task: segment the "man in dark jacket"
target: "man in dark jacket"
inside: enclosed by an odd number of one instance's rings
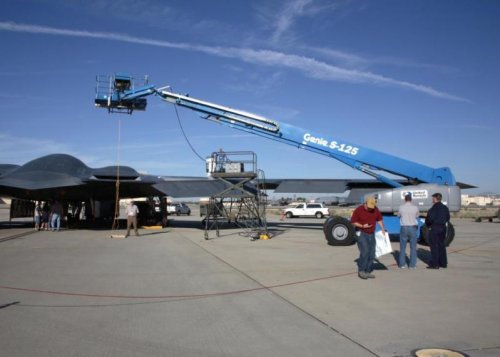
[[[450,219],[450,215],[448,207],[441,202],[442,196],[439,192],[432,195],[433,205],[427,214],[426,220],[426,224],[428,228],[428,234],[432,259],[427,268],[432,269],[447,268],[447,257],[445,240],[446,238],[447,224]]]

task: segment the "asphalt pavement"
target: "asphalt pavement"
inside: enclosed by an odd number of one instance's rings
[[[205,240],[198,216],[173,218],[171,227],[160,229],[140,229],[141,236],[124,239],[109,238],[118,232],[108,230],[69,230],[36,232],[27,226],[1,227],[0,233],[0,356],[340,356],[344,357],[381,356],[411,356],[414,350],[429,347],[452,349],[474,357],[499,356],[500,349],[500,223],[454,220],[456,237],[449,249],[449,268],[434,271],[425,269],[429,254],[427,246],[418,246],[419,261],[416,270],[399,269],[393,254],[382,256],[376,266],[375,279],[362,280],[357,277],[355,260],[359,254],[356,246],[332,247],[327,245],[322,232],[322,219],[268,219],[272,239],[252,241],[238,228],[222,229],[218,237],[211,231],[209,240]],[[393,241],[394,252],[400,245]]]

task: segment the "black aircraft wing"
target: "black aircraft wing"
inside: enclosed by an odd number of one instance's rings
[[[115,200],[117,177],[119,177],[119,198],[132,198],[152,196],[191,197],[207,197],[215,195],[231,187],[227,182],[200,177],[158,176],[140,174],[133,168],[126,166],[111,166],[100,168],[91,168],[75,157],[65,154],[52,154],[31,161],[23,165],[0,164],[0,196],[6,196],[21,199],[46,201],[53,199],[72,201],[84,201],[88,199],[103,200]],[[355,180],[335,179],[269,179],[260,185],[261,189],[273,190],[277,193],[343,193],[350,190],[351,195],[364,193],[390,187],[383,183],[375,180],[353,179]],[[245,189],[249,191],[255,190],[255,183],[247,183]],[[471,185],[459,184],[463,188],[471,188]],[[237,195],[242,191],[233,190],[232,195]],[[406,185],[410,182],[401,182]]]
[[[119,198],[132,198],[153,196],[198,197],[211,196],[227,189],[232,186],[222,181],[212,180],[205,177],[178,177],[146,175],[140,174],[132,168],[127,166],[111,166],[100,168],[91,168],[75,157],[65,154],[52,154],[31,161],[21,166],[5,164],[0,165],[0,195],[20,199],[47,201],[53,199],[69,201],[84,201],[88,199],[103,200],[114,200],[116,193],[117,177],[119,177]],[[246,190],[255,190],[251,185],[247,185]],[[237,190],[236,194],[242,192]]]
[[[273,190],[277,193],[342,193],[346,191],[357,190],[370,190],[372,191],[393,188],[387,184],[377,180],[371,179],[267,179],[264,183],[259,186],[263,189],[268,189]],[[476,188],[474,186],[458,182],[457,185],[462,189]],[[405,186],[409,185],[418,184],[415,182],[411,182],[407,180],[395,180]]]
[[[157,182],[152,186],[157,190],[168,196],[177,197],[208,197],[213,196],[230,188],[230,185],[222,181],[199,177],[166,177],[160,176]],[[232,194],[237,195],[243,194],[242,190],[232,190]],[[246,189],[251,191],[255,191],[255,188],[247,184]]]

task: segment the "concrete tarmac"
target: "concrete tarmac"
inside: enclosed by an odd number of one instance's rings
[[[429,347],[457,350],[474,357],[500,356],[500,224],[455,220],[456,237],[449,249],[449,269],[425,270],[429,254],[427,246],[419,246],[417,270],[398,269],[394,255],[380,257],[376,272],[376,279],[360,280],[356,273],[357,246],[331,247],[327,245],[322,232],[322,219],[269,219],[273,239],[251,241],[237,229],[224,229],[218,238],[212,231],[209,240],[204,240],[198,217],[174,217],[171,228],[156,230],[140,229],[141,236],[113,240],[111,230],[65,230],[58,232],[35,232],[27,228],[0,228],[0,356],[336,356],[349,357],[378,356],[411,356],[413,350]],[[393,251],[399,251],[399,243],[393,242]]]

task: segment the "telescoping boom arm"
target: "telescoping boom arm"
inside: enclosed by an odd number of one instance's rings
[[[456,181],[450,169],[446,167],[436,169],[387,154],[366,148],[349,142],[287,124],[281,123],[261,116],[200,100],[172,92],[166,88],[156,91],[165,101],[203,113],[203,118],[257,135],[278,141],[336,159],[381,181],[393,187],[399,187],[403,185],[397,181],[380,174],[374,171],[383,171],[406,178],[415,183],[431,183],[439,185],[455,185]]]
[[[429,209],[433,203],[431,198],[434,193],[441,193],[451,212],[460,210],[460,189],[450,169],[446,167],[433,168],[374,150],[322,133],[317,133],[250,113],[194,98],[173,92],[170,87],[157,88],[143,81],[142,85],[135,87],[132,76],[118,75],[97,78],[97,86],[95,106],[107,108],[109,112],[131,113],[135,110],[146,110],[146,96],[157,95],[169,103],[190,109],[202,114],[202,118],[240,130],[333,158],[349,166],[367,174],[388,185],[393,188],[371,193],[379,199],[377,206],[384,215],[384,226],[390,234],[399,234],[399,218],[393,214],[404,201],[404,196],[410,192],[422,212]],[[347,218],[331,215],[325,222],[323,228],[329,245],[348,245],[354,242],[355,229]],[[453,240],[454,232],[453,227],[448,224],[447,245]],[[404,186],[399,180],[384,176],[389,174],[408,179]]]
[[[450,169],[446,167],[438,168],[433,168],[361,146],[350,142],[321,133],[317,133],[250,113],[173,92],[170,87],[156,88],[152,85],[135,88],[131,77],[120,74],[110,77],[110,90],[103,94],[97,93],[95,102],[98,107],[107,107],[111,111],[119,109],[130,113],[134,110],[144,110],[146,106],[145,97],[153,94],[161,97],[167,102],[196,111],[202,114],[202,118],[237,129],[284,143],[333,158],[395,188],[403,186],[397,180],[384,176],[382,172],[405,178],[412,184],[426,183],[452,186],[457,184]]]

